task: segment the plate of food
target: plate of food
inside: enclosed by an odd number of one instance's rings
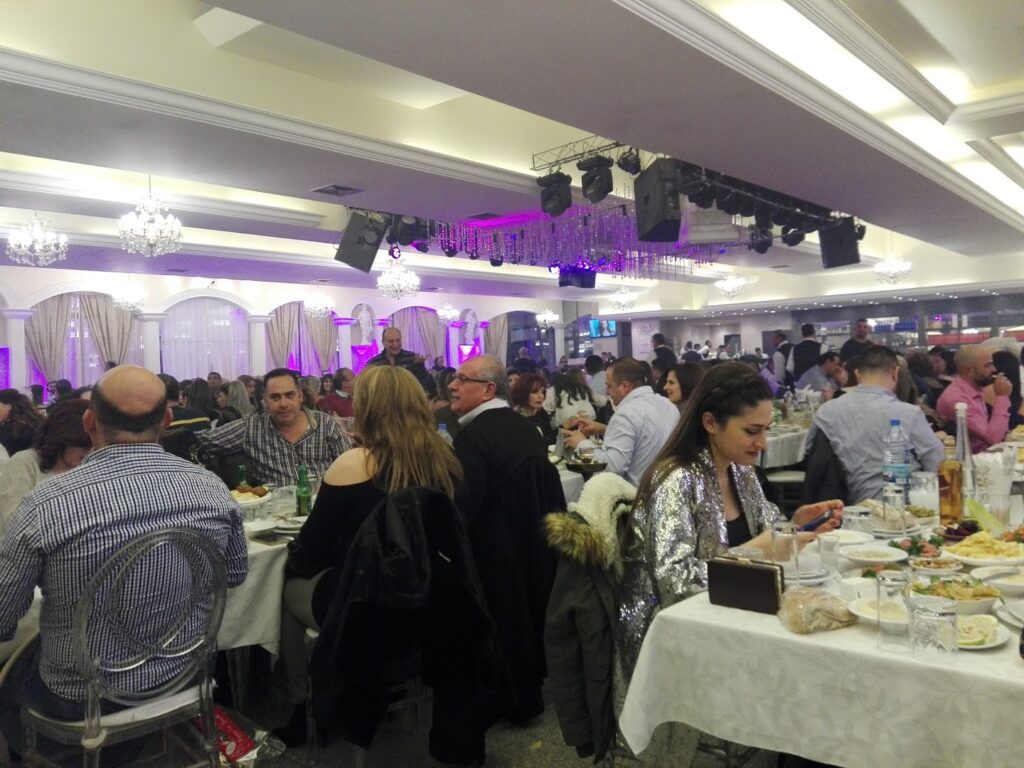
[[[957,543],[980,531],[980,526],[976,520],[969,518],[961,520],[958,524],[944,526],[936,529],[936,533],[941,536],[945,541]]]
[[[839,546],[845,546],[861,544],[872,542],[874,538],[871,534],[864,531],[858,531],[840,528],[831,532],[839,537]]]
[[[988,566],[973,569],[972,575],[979,579],[983,580],[1000,590],[1004,596],[1020,597],[1024,595],[1024,568],[1016,566]]]
[[[957,621],[957,631],[958,647],[963,650],[985,650],[1001,646],[1007,642],[1011,636],[1010,631],[999,623],[995,617],[983,615],[975,616],[958,616]]]
[[[258,520],[248,520],[243,523],[245,532],[249,537],[254,538],[275,531],[278,522],[270,519],[260,519]]]
[[[302,516],[300,517],[292,517],[275,521],[276,527],[281,530],[300,530],[308,519],[308,516]]]
[[[888,546],[907,552],[911,557],[926,558],[935,558],[941,554],[941,548],[944,542],[940,536],[932,536],[928,538],[921,536],[911,536],[889,540]]]
[[[880,618],[877,597],[865,597],[849,602],[847,607],[850,612],[862,619],[872,624],[876,624],[881,620],[882,624],[895,627],[905,626],[909,623],[908,611],[904,604],[892,602],[883,602]]]
[[[246,484],[242,484],[230,492],[232,496],[242,508],[262,505],[272,499],[272,492],[263,486],[259,486],[253,487]]]
[[[969,576],[953,575],[944,578],[933,576],[929,578],[916,578],[910,585],[910,589],[914,594],[955,600],[958,614],[980,614],[990,612],[1001,594],[998,589]]]
[[[969,536],[961,542],[946,545],[944,552],[970,566],[1014,565],[1024,563],[1024,544],[1015,541],[1009,542],[993,538],[989,532],[983,530]]]
[[[921,576],[950,574],[962,570],[964,566],[962,562],[954,558],[936,557],[911,557],[909,560],[909,566]]]
[[[908,553],[900,549],[888,547],[883,544],[867,545],[859,545],[840,547],[840,553],[856,565],[863,566],[899,562],[905,560],[909,557]]]

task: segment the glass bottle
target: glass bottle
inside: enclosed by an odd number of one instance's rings
[[[304,517],[310,515],[311,507],[312,488],[309,479],[307,466],[304,464],[300,464],[298,470],[298,480],[296,485],[295,496],[296,501],[295,514],[298,517]]]
[[[247,485],[247,472],[245,464],[238,464],[238,470],[239,486]]]
[[[939,499],[939,507],[940,521],[942,525],[957,525],[963,516],[962,475],[962,469],[960,461],[956,457],[956,440],[951,436],[944,437],[945,457],[940,463],[938,469]]]
[[[956,441],[956,459],[961,463],[962,493],[963,501],[976,498],[975,478],[972,451],[967,422],[967,403],[957,403],[955,407],[956,413],[957,434]]]

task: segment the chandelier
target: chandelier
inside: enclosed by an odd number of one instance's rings
[[[132,314],[138,313],[145,302],[145,294],[130,287],[111,295],[113,305],[115,309]]]
[[[623,285],[618,291],[609,298],[609,302],[613,309],[622,312],[627,311],[633,308],[639,299],[639,294],[629,290]]]
[[[400,300],[416,294],[420,287],[420,279],[413,271],[405,267],[397,260],[388,264],[384,271],[377,279],[377,291],[383,297],[396,300]]]
[[[313,319],[318,319],[327,318],[331,316],[333,309],[333,302],[325,296],[317,294],[304,299],[303,302],[303,311],[306,317]]]
[[[123,249],[130,253],[140,253],[147,257],[155,257],[176,251],[180,248],[181,234],[181,225],[179,219],[166,212],[167,208],[161,200],[152,194],[152,186],[150,177],[148,194],[136,205],[135,210],[122,216],[120,220],[119,232]]]
[[[717,290],[727,299],[732,300],[736,298],[741,294],[748,283],[747,278],[733,273],[731,273],[714,283]]]
[[[440,322],[447,326],[457,320],[459,316],[459,310],[454,307],[450,302],[446,302],[441,308],[436,311]]]
[[[874,264],[874,271],[879,282],[890,284],[895,284],[906,278],[910,273],[912,266],[912,262],[898,258],[889,258]]]
[[[6,254],[13,262],[26,266],[37,266],[44,267],[66,258],[68,244],[66,235],[55,233],[50,225],[40,221],[35,214],[29,224],[23,225],[8,236]]]
[[[541,313],[536,314],[536,319],[539,326],[543,329],[547,329],[555,325],[559,320],[559,315],[555,313],[548,308],[546,308]]]

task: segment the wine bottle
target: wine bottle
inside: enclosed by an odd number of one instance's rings
[[[962,469],[960,461],[956,457],[956,440],[951,436],[947,436],[944,440],[945,456],[938,468],[939,502],[940,522],[944,525],[957,525],[963,516],[962,475]]]

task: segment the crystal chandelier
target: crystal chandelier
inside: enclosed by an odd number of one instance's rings
[[[396,260],[388,264],[384,271],[377,279],[377,291],[383,297],[396,300],[400,300],[416,294],[420,287],[420,279],[413,271],[404,267],[401,262]]]
[[[441,308],[436,311],[440,322],[447,326],[457,320],[459,316],[459,310],[454,307],[450,302],[446,302]]]
[[[66,258],[68,241],[65,234],[57,235],[49,224],[41,222],[34,214],[31,223],[23,225],[8,236],[6,255],[17,264],[44,267]]]
[[[742,293],[748,282],[745,277],[731,273],[714,283],[717,290],[727,299],[732,300],[736,298]]]
[[[320,319],[330,317],[334,306],[330,299],[323,295],[315,294],[303,300],[303,311],[306,317],[313,319]]]
[[[148,194],[137,204],[135,210],[121,217],[119,229],[123,249],[130,253],[140,253],[147,257],[155,257],[176,251],[180,248],[181,234],[181,224],[177,218],[166,212],[167,208],[161,200],[152,194],[152,186],[150,177]]]
[[[546,308],[541,313],[536,314],[536,319],[539,326],[543,329],[547,329],[555,325],[559,320],[559,315],[555,313],[548,308]]]
[[[629,290],[623,285],[618,291],[609,298],[609,302],[613,309],[622,312],[627,311],[633,308],[639,299],[639,294]]]
[[[910,273],[912,266],[912,262],[898,258],[888,258],[875,264],[874,269],[877,278],[879,282],[890,284],[895,284],[906,278]]]
[[[111,295],[112,302],[115,309],[133,314],[138,313],[141,309],[145,302],[145,295],[140,291],[136,291],[130,287]]]

